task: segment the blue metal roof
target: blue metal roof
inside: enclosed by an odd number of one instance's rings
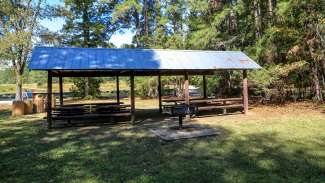
[[[121,49],[99,48],[78,48],[64,47],[60,48],[50,47],[36,47],[33,51],[30,63],[29,64],[29,68],[33,70],[92,70],[96,69],[101,70],[197,70],[201,69],[205,70],[228,69],[257,69],[261,68],[259,65],[242,52],[238,51],[210,51],[188,50],[169,50],[147,49]]]

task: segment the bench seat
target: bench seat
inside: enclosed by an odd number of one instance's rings
[[[82,119],[103,119],[109,117],[116,117],[131,116],[132,114],[131,112],[127,111],[123,112],[116,113],[102,114],[88,114],[70,115],[56,115],[52,116],[52,119],[55,120],[65,120]]]
[[[224,109],[239,108],[243,108],[243,104],[233,104],[231,105],[221,105],[217,106],[219,105],[202,106],[198,106],[198,110],[200,111],[201,110],[205,110],[220,109]]]

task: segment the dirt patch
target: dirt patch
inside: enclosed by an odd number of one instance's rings
[[[9,104],[1,104],[0,106],[0,110],[11,110],[11,105]]]
[[[265,117],[274,117],[274,115],[299,115],[309,113],[321,114],[324,110],[321,105],[316,103],[310,102],[297,102],[295,103],[290,103],[283,105],[252,105],[250,111],[248,111],[252,114]]]
[[[197,125],[186,125],[181,128],[181,129],[177,126],[175,126],[167,128],[162,128],[150,129],[150,130],[153,134],[157,136],[163,140],[167,141],[171,141],[180,139],[184,139],[200,137],[211,136],[217,135],[221,135],[221,131],[215,128],[213,128]]]
[[[233,125],[239,125],[253,123],[251,124],[258,123],[263,123],[275,120],[280,121],[280,119],[303,119],[307,116],[312,116],[316,118],[320,118],[321,119],[325,117],[325,111],[321,105],[310,102],[298,102],[294,103],[290,103],[285,105],[251,105],[247,115],[240,113],[230,113],[226,115],[215,115],[203,116],[205,115],[200,116],[200,115],[193,119],[196,123],[206,125],[211,125],[211,126],[232,124]]]

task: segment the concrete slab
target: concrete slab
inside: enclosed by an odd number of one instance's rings
[[[172,127],[163,127],[159,128],[151,129],[150,130],[153,134],[157,136],[163,140],[167,141],[171,141],[180,139],[184,139],[200,137],[208,136],[219,135],[221,134],[221,131],[219,131],[216,129],[198,125],[184,125],[182,129],[178,129],[178,126]]]

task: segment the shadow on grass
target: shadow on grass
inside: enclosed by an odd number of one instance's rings
[[[130,119],[130,117],[119,117],[115,118],[95,119],[88,120],[90,119],[85,119],[71,120],[68,124],[68,120],[57,120],[53,121],[54,128],[59,129],[70,127],[75,127],[98,126],[111,126],[116,125],[131,124]],[[150,123],[154,123],[155,126],[157,122],[158,123],[162,124],[161,123],[173,121],[176,123],[174,124],[178,123],[178,121],[174,119],[178,119],[178,117],[167,115],[169,114],[161,114],[158,109],[137,109],[136,112],[136,120],[134,125],[150,125]],[[200,118],[217,116],[234,115],[242,114],[241,110],[235,109],[230,109],[228,113],[224,114],[219,110],[217,111],[209,111],[201,112],[191,119],[193,121]]]
[[[90,119],[92,120],[87,119],[83,120],[84,119],[72,120],[68,123],[67,120],[57,120],[53,121],[54,127],[56,129],[61,129],[69,127],[78,127],[97,126],[101,126],[128,125],[132,124],[130,120],[130,116],[125,117],[108,118],[102,119]],[[166,118],[171,116],[164,115],[159,113],[160,112],[156,109],[138,109],[136,112],[136,120],[134,125],[140,125],[144,123],[149,121],[153,123],[166,120]]]
[[[1,109],[0,112],[0,122],[4,120],[7,120],[11,115],[11,111],[8,109]]]
[[[79,128],[57,129],[50,132],[46,129],[45,121],[28,121],[24,119],[14,119],[0,124],[0,182],[70,182],[74,181],[113,182],[321,182],[325,180],[324,167],[324,157],[312,154],[309,149],[300,144],[283,140],[275,133],[260,133],[237,135],[226,129],[219,127],[225,135],[217,137],[210,137],[169,142],[161,141],[150,133],[145,125],[132,126],[128,125],[118,126],[92,126]],[[320,151],[324,144],[318,144],[315,148]]]

